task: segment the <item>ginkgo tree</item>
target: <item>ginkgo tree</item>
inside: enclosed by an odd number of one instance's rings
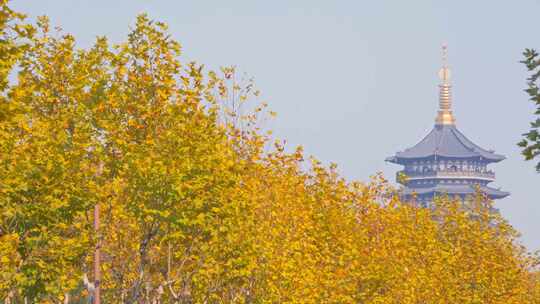
[[[101,303],[539,303],[538,257],[529,253],[517,242],[517,233],[480,194],[465,204],[442,197],[429,210],[401,202],[397,194],[380,175],[367,183],[348,181],[339,174],[336,165],[325,166],[315,159],[304,156],[301,146],[291,151],[280,141],[274,141],[260,123],[275,113],[268,111],[251,79],[242,80],[234,66],[210,72],[203,65],[183,60],[180,44],[169,36],[166,25],[140,14],[126,40],[114,45],[102,36],[89,49],[77,49],[74,36],[50,29],[46,16],[30,26],[3,1],[1,10],[0,195],[0,299],[10,303],[82,303],[92,297],[94,250],[98,241],[101,247]],[[92,224],[96,203],[101,207],[101,227],[96,234]]]

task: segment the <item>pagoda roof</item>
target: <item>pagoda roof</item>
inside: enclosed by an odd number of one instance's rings
[[[499,162],[506,157],[484,149],[475,144],[467,138],[452,124],[443,125],[438,123],[428,135],[424,137],[421,141],[414,146],[401,152],[396,153],[396,155],[386,159],[388,162],[399,163],[404,160],[408,160],[425,158],[429,158],[435,156],[453,158],[481,158],[491,162]]]
[[[509,195],[511,193],[495,189],[487,186],[467,185],[440,185],[440,184],[433,187],[419,188],[404,188],[403,194],[407,195],[411,195],[415,194],[419,195],[432,194],[466,195],[474,195],[477,191],[477,186],[481,193],[485,194],[492,199],[496,199],[503,198]]]

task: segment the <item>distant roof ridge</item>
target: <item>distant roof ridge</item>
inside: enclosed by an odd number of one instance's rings
[[[464,137],[464,135],[459,131],[455,125],[453,127],[452,125],[451,131],[456,137],[459,142],[471,151],[474,152],[476,152],[474,148],[475,144],[471,142],[470,141],[471,145],[470,146],[466,143],[459,137]]]
[[[423,139],[419,141],[417,145],[420,144],[428,139],[431,134],[436,130],[432,129],[429,133],[422,138]],[[414,146],[410,148],[409,149],[415,148],[414,147]]]
[[[447,195],[460,194],[471,195],[476,193],[476,188],[471,185],[465,185],[461,184],[453,185],[439,185],[423,188],[413,188],[407,189],[403,192],[410,195],[413,193],[421,195],[430,193],[449,194]],[[489,186],[481,185],[479,188],[480,192],[487,194],[496,198],[503,198],[511,194],[510,193],[499,189],[494,188]]]
[[[456,127],[455,130],[457,133],[458,140],[463,141],[461,140],[465,140],[469,142],[472,147],[473,151],[477,152],[476,151],[476,149],[480,150],[482,152],[489,154],[497,155],[503,157],[502,155],[499,155],[495,153],[495,150],[489,150],[485,149],[478,145],[473,142],[469,139]]]
[[[477,145],[466,137],[455,125],[436,125],[422,140],[415,145],[401,152],[396,153],[394,157],[387,159],[392,162],[399,162],[399,158],[403,159],[426,158],[434,156],[438,156],[454,158],[469,158],[480,157],[493,162],[497,162],[505,158],[504,156],[488,151]]]
[[[438,151],[444,138],[444,131],[442,135],[439,140],[439,141],[436,146],[435,149],[437,151]],[[445,126],[443,125],[436,125],[437,126],[434,128],[440,127],[438,128],[442,128]]]

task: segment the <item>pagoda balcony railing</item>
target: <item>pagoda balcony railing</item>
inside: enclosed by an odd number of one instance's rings
[[[410,180],[413,179],[438,178],[461,178],[474,179],[495,180],[495,173],[492,171],[453,171],[449,170],[427,171],[422,172],[414,171],[408,171],[402,170],[397,173],[398,179],[405,177]]]

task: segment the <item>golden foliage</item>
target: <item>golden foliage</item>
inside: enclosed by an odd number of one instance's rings
[[[60,33],[51,34],[47,18],[40,18],[35,27],[22,24],[22,15],[11,11],[4,0],[1,7],[0,90],[0,298],[17,302],[59,303],[69,296],[73,300],[90,296],[90,287],[81,285],[84,275],[92,276],[93,251],[97,240],[101,238],[103,257],[102,295],[106,303],[322,303],[539,303],[540,287],[536,256],[528,254],[516,241],[517,234],[481,196],[465,204],[441,198],[431,210],[402,203],[384,179],[376,175],[371,183],[348,182],[338,174],[335,164],[327,168],[314,159],[306,165],[301,147],[290,153],[277,141],[272,148],[262,124],[267,117],[276,115],[262,102],[248,103],[261,97],[250,79],[238,78],[235,67],[206,72],[200,64],[181,62],[180,45],[168,36],[165,25],[140,15],[126,42],[111,47],[105,38],[99,38],[89,50],[76,49],[74,37]],[[92,209],[98,202],[102,209],[102,227],[97,236],[92,229]],[[12,84],[7,80],[10,72],[18,77]]]

